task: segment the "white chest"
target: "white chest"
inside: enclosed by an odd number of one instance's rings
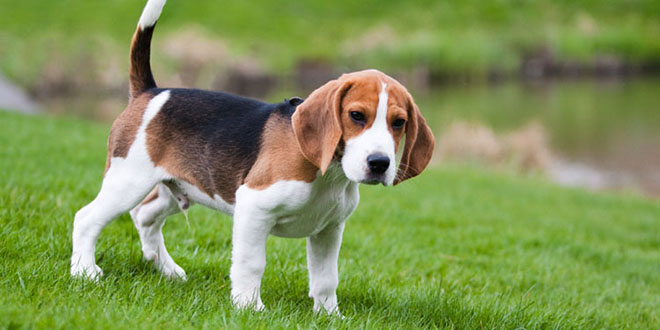
[[[347,180],[339,168],[329,171],[323,176],[310,183],[298,181],[281,181],[264,190],[254,190],[242,185],[236,193],[237,201],[236,208],[250,214],[251,221],[263,221],[265,225],[273,226],[270,233],[276,236],[285,237],[306,237],[316,234],[329,225],[345,221],[355,209],[359,200],[358,184]]]

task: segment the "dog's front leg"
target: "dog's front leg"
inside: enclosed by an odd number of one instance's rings
[[[338,285],[338,274],[337,263],[342,237],[344,227],[343,223],[328,226],[318,234],[308,237],[307,242],[307,254],[310,283],[310,287],[309,296],[314,299],[314,311],[318,312],[323,308],[327,313],[340,315],[337,303],[336,289]]]
[[[264,306],[260,297],[260,285],[266,262],[266,239],[273,226],[274,222],[270,216],[252,205],[238,203],[234,213],[232,259],[232,265],[230,271],[231,287],[231,294],[234,305],[240,308],[246,308],[250,307],[256,310],[263,310]]]

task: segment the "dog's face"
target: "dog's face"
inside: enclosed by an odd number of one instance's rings
[[[342,168],[347,178],[355,182],[362,183],[392,185],[417,175],[426,167],[431,158],[434,142],[432,133],[407,90],[395,80],[376,70],[368,70],[344,75],[338,79],[329,82],[312,93],[297,109],[293,116],[293,126],[301,150],[307,159],[324,172],[336,154],[340,155]],[[406,140],[401,161],[397,172],[396,155],[400,141],[405,134]]]
[[[408,119],[408,114],[406,110],[406,99],[402,97],[402,93],[391,93],[400,87],[388,81],[388,83],[374,79],[362,79],[354,82],[343,98],[340,114],[343,133],[342,138],[344,148],[341,160],[342,168],[349,179],[356,182],[390,185],[393,183],[396,173],[395,156]]]

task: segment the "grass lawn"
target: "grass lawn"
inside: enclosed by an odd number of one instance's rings
[[[138,235],[127,215],[110,224],[102,233],[97,250],[98,263],[106,275],[98,284],[68,278],[73,213],[94,197],[101,183],[108,126],[66,118],[30,117],[0,111],[0,321],[0,327],[181,328],[383,328],[404,329],[426,327],[471,329],[492,328],[658,328],[660,324],[660,203],[632,196],[605,195],[560,188],[538,179],[524,179],[472,169],[451,166],[432,169],[416,179],[394,188],[362,187],[362,203],[347,224],[340,259],[339,303],[346,320],[314,315],[308,293],[304,240],[269,238],[268,262],[261,293],[268,310],[260,313],[233,310],[229,300],[230,282],[231,219],[200,207],[191,208],[189,225],[181,214],[171,219],[165,227],[165,238],[172,256],[188,273],[187,283],[162,279],[141,256]]]

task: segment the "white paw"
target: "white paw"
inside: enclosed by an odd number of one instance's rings
[[[265,309],[265,305],[264,305],[259,297],[256,299],[253,298],[253,295],[232,295],[232,300],[235,307],[239,309],[252,309],[255,311],[262,311]]]
[[[184,281],[188,280],[187,279],[185,271],[179,266],[173,262],[166,264],[155,264],[157,269],[165,276],[171,279],[178,279]]]
[[[85,279],[99,280],[103,273],[100,267],[95,264],[86,264],[76,263],[71,266],[70,272],[72,277],[87,278]]]
[[[173,261],[169,254],[159,255],[158,251],[155,249],[143,248],[143,255],[146,261],[152,261],[155,268],[165,276],[172,279],[179,279],[184,281],[187,279],[185,271]]]
[[[336,297],[333,298],[326,298],[322,299],[314,298],[314,305],[313,310],[316,314],[325,312],[328,315],[337,317],[341,319],[346,319],[340,312],[338,306],[336,302]]]
[[[337,306],[331,309],[327,309],[323,307],[318,307],[314,306],[314,312],[317,314],[325,313],[328,315],[342,319],[346,319],[345,318],[340,312]]]
[[[158,256],[158,255],[157,251],[149,249],[143,249],[143,255],[144,259],[148,261],[152,261],[155,263],[157,262]]]

